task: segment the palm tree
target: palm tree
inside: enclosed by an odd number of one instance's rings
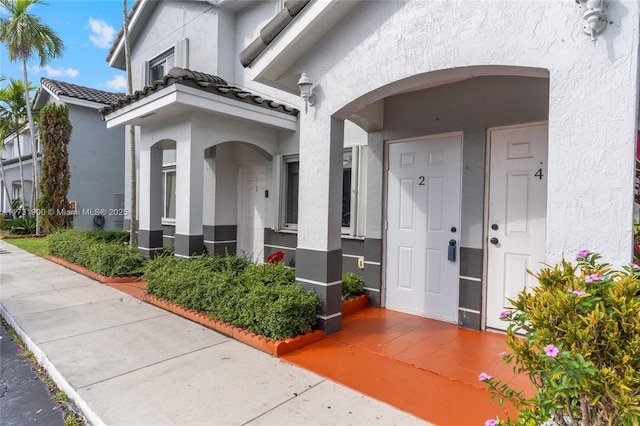
[[[0,4],[7,10],[9,17],[0,20],[0,42],[4,43],[11,62],[22,61],[25,96],[27,107],[28,122],[30,129],[33,160],[33,189],[36,200],[38,192],[38,180],[37,147],[34,121],[32,114],[28,88],[29,88],[27,69],[27,62],[36,56],[39,61],[40,67],[44,67],[52,59],[62,56],[64,46],[62,41],[51,27],[42,23],[40,18],[28,13],[29,7],[37,4],[47,5],[43,0],[0,0]],[[40,232],[39,216],[36,210],[36,233]]]
[[[130,223],[130,247],[137,245],[136,231],[137,227],[137,190],[136,157],[135,126],[129,126],[130,136],[130,185],[131,195],[130,206],[131,204],[130,214],[131,218]],[[127,94],[130,95],[133,93],[132,81],[131,58],[129,32],[129,17],[127,11],[127,0],[123,0],[123,32],[125,44],[125,63],[127,78]]]
[[[22,208],[26,208],[24,177],[21,145],[20,140],[21,131],[25,124],[27,116],[27,108],[24,96],[24,88],[21,80],[10,79],[10,84],[4,88],[0,90],[0,114],[4,119],[4,123],[5,137],[15,133],[16,143],[18,151],[18,158],[21,187],[21,204]],[[32,155],[33,164],[36,160],[36,156]],[[30,207],[34,207],[33,202]]]

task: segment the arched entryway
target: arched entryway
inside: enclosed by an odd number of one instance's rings
[[[351,119],[368,131],[367,210],[366,240],[381,247],[378,258],[365,258],[365,273],[371,299],[383,306],[477,329],[485,328],[486,318],[495,316],[495,306],[505,306],[507,297],[532,282],[526,278],[526,268],[534,269],[544,260],[546,201],[546,155],[549,102],[549,76],[547,70],[512,67],[484,66],[443,70],[413,76],[371,91],[338,111],[337,116]],[[492,245],[491,238],[516,238],[518,232],[528,238],[535,250],[517,250],[500,242]],[[508,158],[533,158],[525,167],[503,167]],[[491,138],[502,137],[505,154],[492,149]],[[504,269],[521,272],[518,276],[494,272]],[[542,197],[530,195],[542,185],[544,189]],[[498,205],[503,206],[500,223],[496,223]],[[488,327],[500,328],[501,322],[488,322]],[[382,267],[368,273],[366,269],[375,269],[375,261]],[[494,224],[503,235],[497,236]]]

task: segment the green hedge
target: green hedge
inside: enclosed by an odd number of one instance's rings
[[[359,276],[354,273],[350,272],[342,276],[342,300],[346,300],[364,294],[364,285],[363,278]]]
[[[282,339],[311,331],[316,322],[319,301],[314,293],[303,290],[295,281],[295,272],[279,264],[269,264],[255,265],[238,256],[204,257],[187,261],[167,256],[160,256],[148,262],[144,275],[149,284],[148,289],[149,293],[160,298],[176,303],[187,308],[205,312],[211,317],[273,339]]]
[[[141,275],[146,259],[135,250],[126,246],[125,242],[128,238],[128,233],[120,231],[83,231],[68,230],[50,234],[48,241],[50,254],[91,270],[104,276],[115,277],[137,276]]]

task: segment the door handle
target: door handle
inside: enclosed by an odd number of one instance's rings
[[[455,261],[456,259],[456,252],[457,244],[456,240],[452,239],[449,241],[448,252],[448,261]]]
[[[490,240],[490,243],[494,245],[497,245],[499,242],[498,238],[494,237],[493,236]]]

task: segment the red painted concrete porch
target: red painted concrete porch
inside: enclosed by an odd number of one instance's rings
[[[384,309],[370,307],[343,318],[343,329],[319,342],[286,355],[282,359],[302,367],[438,425],[483,425],[484,421],[497,415],[504,420],[507,412],[498,406],[497,401],[490,401],[490,394],[485,392],[486,385],[478,380],[479,372],[485,372],[511,384],[514,389],[534,389],[526,377],[514,375],[511,367],[504,364],[499,354],[507,349],[503,333],[481,332],[460,328],[456,325]]]

